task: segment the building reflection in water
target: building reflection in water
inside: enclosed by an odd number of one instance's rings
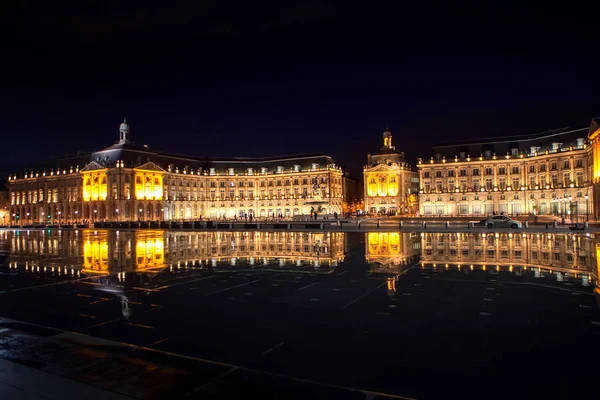
[[[154,230],[124,231],[93,230],[73,231],[8,231],[2,232],[5,245],[8,249],[10,267],[24,267],[29,271],[42,271],[71,274],[83,274],[128,271],[141,271],[167,267],[171,268],[192,267],[276,268],[280,270],[309,270],[313,272],[331,272],[342,261],[347,250],[347,235],[342,232],[264,232],[260,231],[242,232],[178,232]]]
[[[418,233],[394,232],[369,232],[365,234],[365,257],[371,273],[379,275],[385,275],[387,279],[387,289],[390,296],[394,295],[396,291],[396,281],[401,274],[413,265],[421,252],[421,238]]]
[[[598,272],[598,235],[592,234],[517,233],[421,233],[422,245],[421,261],[423,266],[468,269],[494,270],[495,272],[506,271],[519,275],[530,272],[536,278],[553,277],[558,281],[577,279],[584,286],[589,286],[593,281],[597,282]]]

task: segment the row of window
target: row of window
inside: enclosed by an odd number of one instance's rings
[[[493,195],[489,194],[486,196],[482,196],[476,195],[472,196],[472,200],[477,201],[482,200],[493,201],[494,199]],[[455,196],[453,195],[449,196],[448,201],[456,201],[456,199],[460,199],[462,201],[467,201],[471,197],[464,194],[460,196]],[[520,193],[515,193],[512,197],[513,200],[517,200],[521,199]],[[507,200],[507,195],[503,192],[499,197],[500,200]],[[436,196],[435,201],[441,202],[445,201],[442,196]],[[576,194],[576,198],[580,198],[584,197],[583,192],[579,191]],[[557,193],[553,193],[551,197],[552,199],[561,198]],[[426,196],[424,199],[425,203],[431,201],[432,197]],[[539,197],[541,199],[545,199],[547,194],[541,193]],[[530,194],[529,199],[534,200],[536,196],[534,194]],[[570,195],[568,193],[564,193],[564,198],[569,198]]]
[[[543,188],[549,185],[556,187],[563,184],[563,187],[568,187],[572,184],[578,187],[584,186],[585,182],[583,172],[576,172],[575,182],[573,181],[570,172],[565,172],[562,177],[562,181],[559,182],[559,176],[556,174],[551,175],[551,182],[546,182],[546,178],[543,174],[538,178],[534,176],[530,177],[528,189]],[[440,180],[435,182],[435,191],[441,192],[446,190],[452,192],[456,190],[463,191],[471,190],[478,191],[482,188],[480,179],[472,179],[469,186],[467,179],[460,179],[458,187],[453,179],[449,179],[445,181]],[[496,187],[500,190],[506,190],[508,186],[506,178],[500,177],[497,181],[497,186],[494,185],[493,178],[485,178],[484,189],[490,191]],[[521,188],[522,180],[518,177],[513,177],[511,183],[511,188],[517,190]],[[429,193],[432,189],[431,182],[425,181],[423,184],[423,189],[425,193]]]
[[[513,174],[521,174],[521,167],[517,165],[510,166],[510,172]],[[497,175],[507,175],[507,167],[503,166],[497,166]],[[546,172],[546,163],[537,164],[537,172]],[[485,167],[483,169],[485,175],[494,175],[493,167]],[[564,160],[562,165],[563,169],[571,169],[571,160]],[[583,159],[575,159],[575,168],[583,168]],[[480,168],[471,168],[471,176],[480,176]],[[455,169],[446,169],[446,177],[455,177]],[[558,170],[558,162],[553,160],[550,164],[550,170]],[[462,168],[458,170],[459,176],[467,176],[468,172],[467,168]],[[531,174],[536,172],[536,165],[533,164],[528,166],[528,170]],[[427,169],[423,171],[423,177],[427,178],[431,177],[431,171]],[[443,177],[443,170],[435,170],[435,177],[442,178]]]
[[[510,254],[510,250],[503,250],[497,251],[494,249],[487,249],[485,252],[485,258],[496,258],[498,253],[499,258],[504,258],[508,259]],[[484,254],[483,250],[475,250],[471,251],[467,249],[464,249],[459,253],[463,256],[471,256],[482,257]],[[458,256],[458,251],[455,249],[450,249],[447,253],[444,249],[439,249],[436,254],[440,256],[448,255],[452,257]],[[512,258],[517,259],[523,259],[523,252],[519,250],[514,250],[513,253]],[[562,252],[554,252],[552,257],[554,261],[560,261],[562,258]],[[550,260],[550,253],[546,252],[541,252],[542,260]],[[535,260],[539,259],[539,253],[534,251],[535,252],[531,252],[531,259]],[[433,256],[433,249],[425,249],[425,256]],[[573,262],[574,258],[572,254],[566,254],[566,260],[569,262]],[[580,261],[585,262],[585,257],[580,257]]]

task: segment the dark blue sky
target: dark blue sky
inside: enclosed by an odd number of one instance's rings
[[[437,6],[432,3],[407,6],[393,3],[297,1],[254,2],[216,1],[173,1],[167,6],[151,1],[121,2],[109,5],[101,1],[78,2],[59,8],[52,4],[31,8],[17,4],[3,14],[3,23],[10,29],[3,65],[6,70],[0,101],[0,133],[11,151],[3,153],[0,169],[4,176],[34,160],[107,146],[117,139],[119,122],[125,114],[132,126],[134,142],[159,150],[202,156],[264,156],[303,152],[325,152],[358,175],[369,151],[377,150],[386,124],[392,130],[396,147],[406,152],[409,162],[429,155],[432,144],[443,140],[535,132],[566,126],[585,126],[600,110],[598,67],[598,33],[593,10],[581,8],[515,8],[458,4]]]

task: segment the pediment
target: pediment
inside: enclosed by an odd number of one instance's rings
[[[391,166],[382,163],[370,168],[369,168],[367,172],[371,172],[386,171],[395,170],[399,168],[396,166]]]
[[[161,172],[166,172],[165,170],[153,162],[148,162],[134,168],[136,170],[154,171]]]
[[[107,168],[106,167],[99,163],[95,161],[91,161],[91,162],[81,169],[80,168],[80,172],[96,170],[104,170]]]

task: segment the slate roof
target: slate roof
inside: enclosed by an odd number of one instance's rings
[[[552,143],[562,143],[562,147],[575,146],[577,139],[586,139],[589,131],[589,127],[581,128],[567,128],[569,127],[532,134],[498,137],[486,137],[457,141],[442,142],[437,145],[432,147],[432,156],[439,154],[448,158],[451,158],[464,152],[472,156],[478,156],[488,150],[498,155],[503,155],[515,148],[522,152],[528,153],[531,147],[539,147],[541,152],[552,148]]]
[[[235,168],[235,172],[244,173],[247,168],[253,168],[257,170],[263,167],[267,167],[269,172],[273,172],[280,166],[287,170],[298,164],[301,169],[309,169],[313,163],[317,163],[321,168],[334,163],[331,157],[321,153],[287,155],[271,157],[252,158],[248,157],[197,157],[152,151],[147,146],[137,146],[131,142],[125,142],[112,145],[98,151],[50,159],[30,165],[22,170],[21,174],[29,172],[41,172],[53,170],[68,170],[77,166],[81,168],[93,161],[107,167],[113,167],[117,160],[123,160],[125,168],[133,168],[151,161],[167,171],[169,165],[181,169],[187,167],[195,170],[208,171],[211,167],[222,174],[229,168]]]

